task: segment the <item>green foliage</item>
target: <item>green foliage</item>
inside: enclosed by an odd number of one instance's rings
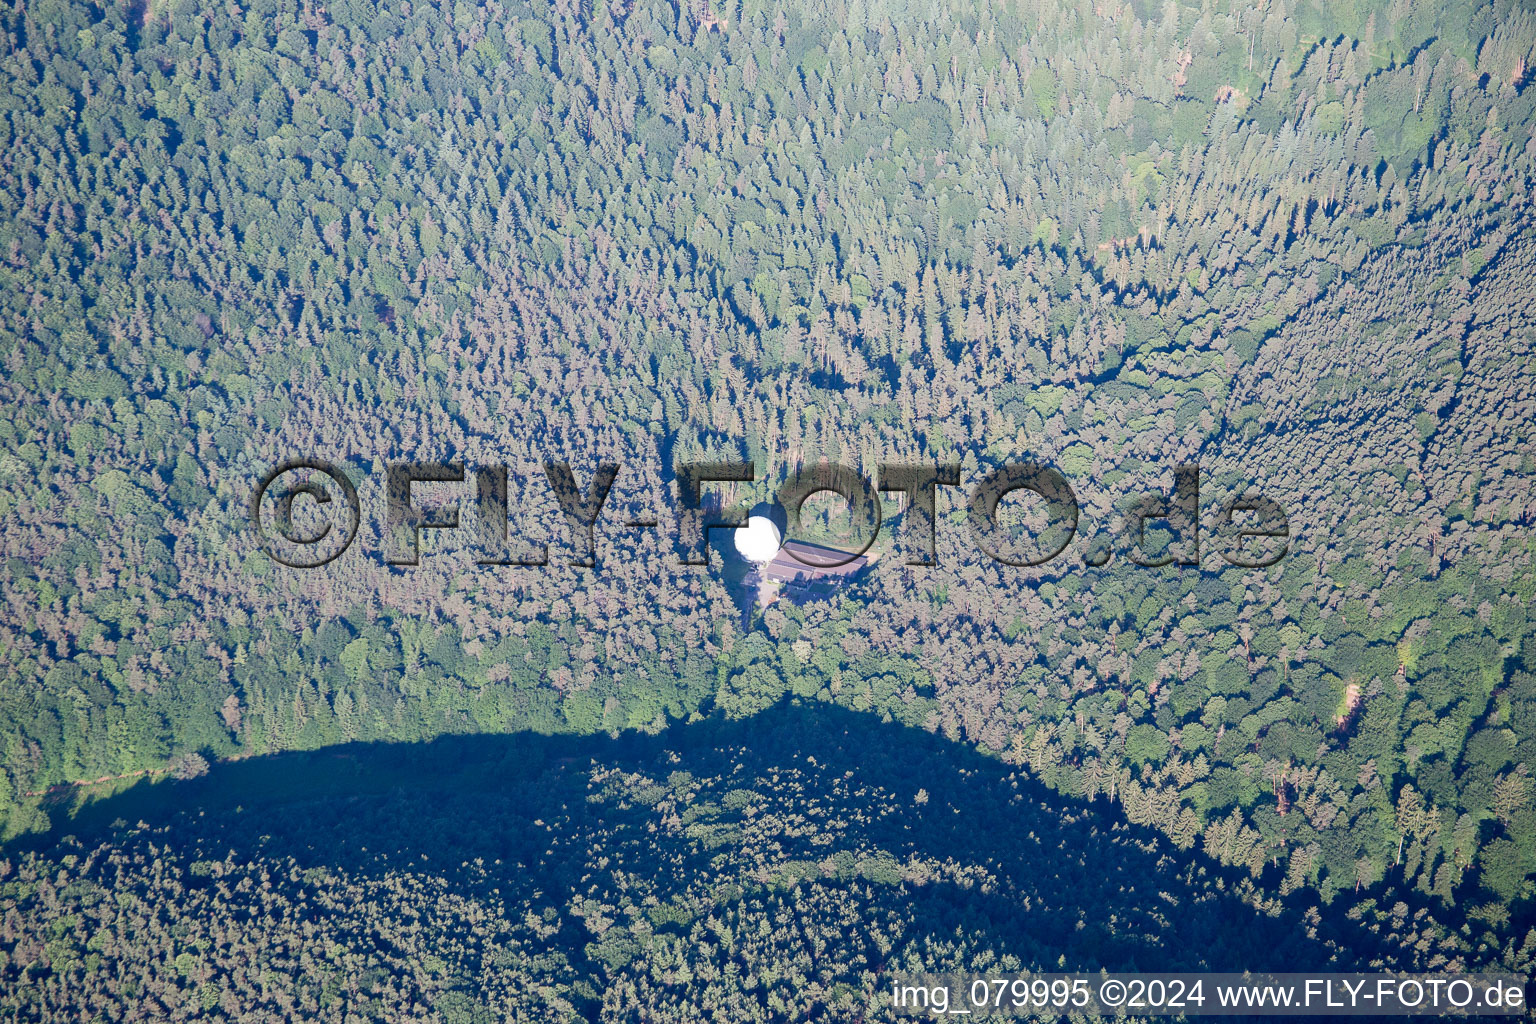
[[[863,1013],[888,963],[951,972],[1001,964],[1010,970],[1129,970],[1154,957],[1170,970],[1209,970],[1232,958],[1261,970],[1321,961],[1363,970],[1351,947],[1370,932],[1344,914],[1263,904],[1228,870],[1195,866],[1197,855],[1111,808],[1083,808],[1004,765],[931,735],[824,708],[783,708],[741,723],[701,723],[672,738],[447,737],[420,748],[386,744],[225,764],[206,780],[141,787],[91,808],[71,825],[72,836],[8,858],[0,902],[10,924],[0,943],[0,1005],[15,1016],[80,1020],[131,1012],[150,995],[166,1004],[285,1017],[298,1005],[315,1021],[426,1016],[449,1022],[701,1019],[728,1002],[732,1021],[845,1020]],[[70,982],[56,987],[26,982],[45,970]],[[302,969],[282,951],[303,949]]]
[[[1532,22],[1513,5],[1279,5],[1256,24],[1247,9],[1136,5],[1095,20],[1070,5],[805,8],[732,7],[718,26],[674,5],[410,4],[88,5],[69,1],[0,12],[8,186],[0,191],[0,511],[8,550],[0,575],[0,807],[7,836],[47,827],[82,782],[286,751],[467,733],[648,734],[700,715],[749,720],[789,695],[924,729],[1006,758],[1067,795],[1121,800],[1128,816],[1278,892],[1394,894],[1472,937],[1463,964],[1516,952],[1536,838],[1525,775],[1536,765],[1531,626],[1528,300]],[[1061,562],[1029,574],[983,561],[943,487],[939,567],[910,573],[893,551],[831,600],[757,608],[732,571],[680,569],[655,538],[603,529],[597,570],[569,567],[561,517],[525,494],[518,525],[552,548],[548,569],[481,565],[440,530],[413,571],[379,563],[372,509],[355,551],[305,577],[256,552],[245,515],[256,477],[299,447],[344,462],[371,503],[385,462],[405,458],[503,459],[521,485],[546,457],[615,459],[626,472],[606,516],[672,519],[670,465],[700,455],[756,458],[763,497],[790,462],[946,461],[1044,459],[1083,483],[1083,530]],[[1277,495],[1294,515],[1288,557],[1270,570],[1225,568],[1205,518],[1201,567],[1084,566],[1085,546],[1176,460],[1201,462],[1204,509],[1250,488]],[[652,963],[639,916],[597,929],[600,909],[567,946],[617,975]],[[911,881],[903,860],[853,849],[840,872],[873,888]],[[682,834],[725,851],[746,828],[697,808]],[[787,892],[816,882],[802,853],[770,874]],[[286,1007],[333,1006],[347,987],[323,978]],[[86,963],[63,935],[57,947],[61,991]],[[474,1019],[482,1007],[444,994],[442,1015]]]
[[[1321,105],[1315,114],[1317,131],[1327,134],[1336,134],[1342,129],[1344,121],[1344,107],[1338,100]]]

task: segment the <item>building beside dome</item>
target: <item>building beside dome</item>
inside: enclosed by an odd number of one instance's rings
[[[738,556],[751,566],[746,578],[747,587],[756,587],[758,607],[765,607],[781,597],[788,597],[798,603],[825,597],[852,581],[875,557],[869,553],[849,559],[848,552],[797,540],[785,541],[786,515],[776,504],[764,502],[751,509],[745,525],[732,531],[734,548]]]
[[[772,560],[758,568],[760,603],[765,605],[780,596],[788,597],[798,603],[828,596],[849,583],[875,560],[869,555],[860,555],[839,565],[826,564],[848,558],[846,552],[798,541],[789,541],[783,545]],[[762,600],[765,589],[771,589],[773,597]]]

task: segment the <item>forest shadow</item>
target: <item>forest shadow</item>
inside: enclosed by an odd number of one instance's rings
[[[962,928],[1023,959],[1115,970],[1349,970],[1364,961],[1368,935],[1343,920],[1317,927],[1301,904],[1261,912],[1233,890],[1239,876],[1145,828],[1128,824],[1115,804],[1070,802],[992,758],[936,735],[840,708],[784,702],[748,720],[711,719],[649,735],[550,736],[535,734],[445,736],[424,744],[363,743],[221,763],[201,780],[146,782],[73,809],[55,807],[53,832],[11,843],[3,853],[151,842],[184,857],[290,857],[303,870],[332,868],[358,878],[427,870],[458,887],[559,904],[596,874],[629,871],[651,880],[660,899],[697,900],[700,877],[723,878],[745,830],[770,833],[776,873],[744,868],[738,874],[769,888],[857,885],[856,901],[900,904],[924,933],[952,938]],[[902,867],[917,862],[960,865],[965,871],[914,880]]]

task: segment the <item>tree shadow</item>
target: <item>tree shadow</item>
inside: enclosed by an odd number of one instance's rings
[[[649,735],[548,736],[536,734],[445,736],[425,744],[357,744],[222,763],[201,780],[139,782],[122,793],[55,813],[54,831],[9,843],[7,856],[29,848],[55,855],[101,842],[122,846],[151,841],[186,857],[289,856],[303,869],[328,868],[367,878],[408,869],[443,875],[453,885],[556,906],[595,876],[629,872],[660,902],[699,900],[699,879],[737,875],[771,889],[859,884],[859,899],[899,903],[923,933],[952,938],[959,928],[1041,968],[1132,970],[1349,970],[1369,960],[1370,937],[1346,921],[1319,924],[1301,903],[1260,911],[1235,890],[1242,877],[1199,854],[1178,850],[1159,832],[1129,824],[1114,804],[1070,802],[990,757],[936,735],[839,708],[785,702],[747,720],[711,719]]]

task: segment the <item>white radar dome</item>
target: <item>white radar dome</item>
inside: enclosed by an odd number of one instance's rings
[[[746,526],[733,531],[735,547],[742,557],[751,562],[764,563],[771,561],[779,552],[781,544],[781,534],[777,525],[768,516],[752,515],[748,518]]]

